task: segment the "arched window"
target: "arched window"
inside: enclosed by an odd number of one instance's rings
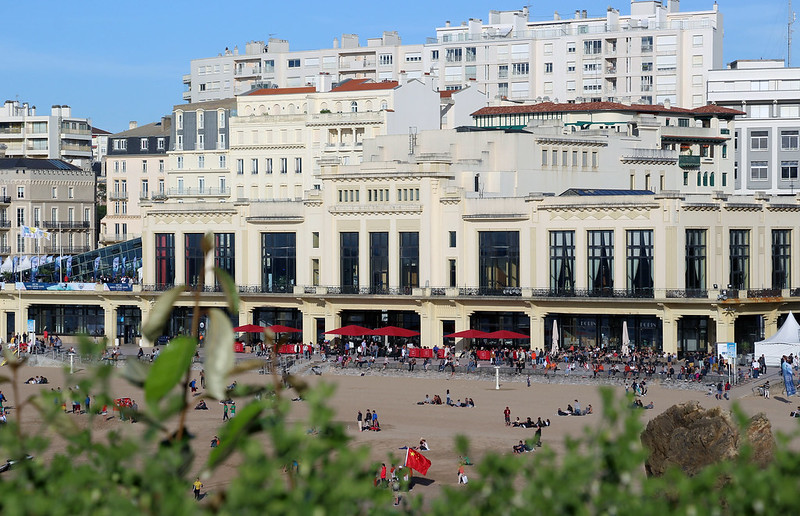
[[[350,105],[351,111],[351,112],[356,113],[358,112],[358,105],[357,101],[352,101]]]
[[[701,172],[697,172],[697,186],[701,186],[701,178],[702,180]]]
[[[710,173],[709,186],[713,186],[715,185],[714,172],[712,172]]]
[[[704,173],[703,174],[703,186],[708,186],[708,173],[706,172]]]
[[[388,108],[388,102],[385,100],[384,99],[381,103],[380,108],[382,110],[387,110]]]

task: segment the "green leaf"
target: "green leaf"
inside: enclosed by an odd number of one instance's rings
[[[239,301],[238,290],[235,283],[229,274],[224,270],[215,266],[214,270],[227,299],[228,307],[231,313],[239,313]]]
[[[265,406],[262,402],[254,402],[245,406],[234,418],[230,419],[228,423],[222,427],[220,441],[220,445],[212,450],[209,456],[207,465],[209,469],[213,469],[218,465],[233,452],[239,448],[239,441],[247,435],[260,427],[256,424],[256,420],[264,410]]]
[[[209,322],[205,340],[205,361],[204,366],[206,381],[206,391],[209,396],[216,399],[224,399],[226,395],[226,383],[227,377],[234,364],[234,336],[233,327],[229,318],[225,313],[218,309],[210,309],[208,313]]]
[[[172,307],[177,299],[185,290],[186,286],[177,286],[161,294],[153,306],[147,321],[142,328],[142,335],[152,343],[162,334],[162,331],[172,311]]]
[[[149,366],[137,359],[129,358],[126,362],[122,372],[123,377],[128,380],[132,384],[142,388],[147,378],[149,370]]]
[[[144,388],[146,401],[150,404],[156,403],[160,400],[184,377],[192,362],[196,349],[196,339],[184,336],[172,340],[158,356],[152,366],[145,382]]]

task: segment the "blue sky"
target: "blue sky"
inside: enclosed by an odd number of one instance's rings
[[[457,24],[472,17],[487,20],[489,10],[521,9],[523,2],[463,0],[457,3],[410,0],[399,2],[350,1],[345,3],[309,1],[299,3],[244,0],[232,3],[141,0],[137,3],[96,1],[71,2],[44,0],[27,3],[15,18],[5,17],[0,35],[0,97],[29,102],[47,112],[52,104],[70,104],[74,115],[92,118],[95,126],[114,132],[125,130],[130,119],[144,125],[170,113],[173,105],[182,103],[182,75],[188,72],[190,59],[216,55],[226,47],[243,46],[248,41],[276,37],[289,40],[292,49],[331,48],[333,38],[345,33],[358,33],[364,45],[367,37],[378,37],[385,30],[397,30],[405,43],[421,43],[448,19]],[[755,3],[742,0],[719,0],[725,26],[724,53],[725,63],[735,59],[784,58],[786,54],[787,3],[774,1]],[[589,16],[603,16],[608,5],[619,8],[622,14],[629,14],[630,2],[564,1],[545,0],[532,5],[532,20],[551,19],[555,10],[568,17],[576,9],[587,9]],[[714,0],[682,0],[681,11],[711,9]],[[800,47],[794,43],[794,65],[800,65]],[[795,41],[800,39],[800,22],[796,23]]]

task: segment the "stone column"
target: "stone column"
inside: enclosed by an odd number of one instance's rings
[[[544,336],[545,334],[545,319],[548,314],[539,307],[532,304],[528,312],[530,320],[530,339],[529,343],[530,349],[534,349],[538,348],[542,350],[546,348]]]
[[[117,326],[116,307],[107,299],[104,299],[101,304],[104,311],[104,333],[108,340],[108,345],[113,346],[116,344]]]
[[[764,320],[764,333],[763,338],[769,337],[775,334],[778,330],[778,318],[780,314],[777,308],[776,308],[764,314],[763,318]]]
[[[738,315],[734,308],[729,307],[719,306],[716,318],[717,341],[722,342],[735,342],[735,322]]]
[[[677,353],[678,349],[678,320],[680,319],[680,315],[675,313],[669,308],[664,307],[662,315],[662,341],[663,351],[666,353]]]

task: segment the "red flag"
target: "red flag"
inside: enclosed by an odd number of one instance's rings
[[[406,455],[405,464],[408,467],[416,470],[422,474],[425,475],[431,465],[431,461],[417,451],[409,448]]]

